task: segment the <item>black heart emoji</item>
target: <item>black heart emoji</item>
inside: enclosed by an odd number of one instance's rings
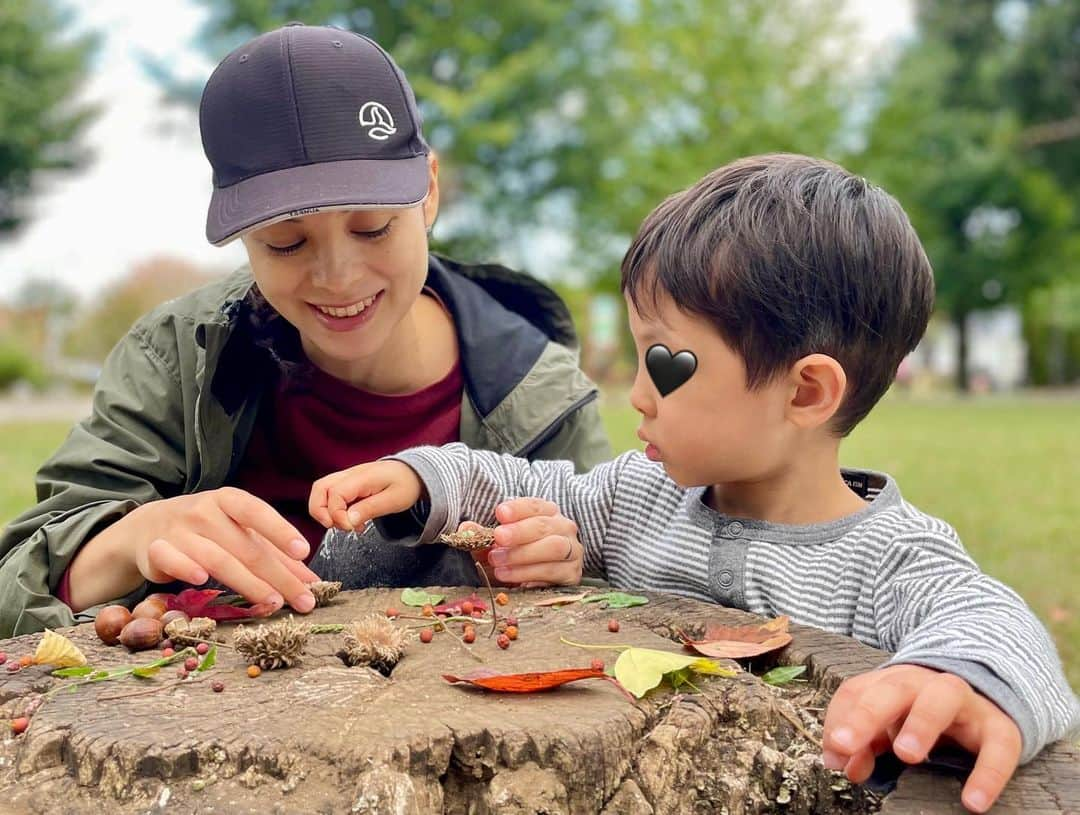
[[[662,344],[654,344],[647,350],[645,360],[647,369],[655,385],[662,396],[666,396],[688,381],[695,371],[697,363],[696,356],[690,350],[683,350],[673,355],[668,347]]]

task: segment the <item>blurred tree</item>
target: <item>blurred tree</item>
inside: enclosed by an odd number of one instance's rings
[[[560,276],[580,282],[600,278],[611,287],[619,257],[643,216],[661,199],[733,157],[750,152],[786,150],[834,154],[846,100],[841,69],[849,35],[840,4],[823,0],[712,2],[708,0],[524,0],[496,5],[485,0],[391,0],[376,3],[363,0],[203,0],[211,15],[201,42],[216,60],[245,39],[291,20],[340,26],[372,36],[392,53],[414,85],[430,143],[442,154],[444,207],[436,233],[444,249],[469,257],[509,253],[530,265],[529,257],[569,245],[572,266]],[[165,79],[179,98],[193,95]],[[161,78],[162,65],[150,70]]]
[[[1059,274],[1070,253],[1075,204],[1050,172],[1031,161],[1019,142],[1020,125],[1016,113],[1002,102],[1001,84],[1007,56],[1015,46],[1017,18],[1008,16],[1017,3],[1006,0],[918,0],[917,34],[893,71],[882,83],[878,108],[870,126],[866,148],[858,163],[864,172],[896,195],[908,211],[935,267],[939,307],[949,314],[959,336],[957,385],[967,388],[967,318],[974,310],[1008,302],[1022,305],[1027,295]]]
[[[107,288],[95,297],[95,305],[76,319],[64,341],[64,351],[67,356],[85,361],[101,361],[138,318],[170,299],[188,292],[211,279],[212,274],[194,265],[171,257],[156,257],[136,265],[127,276]]]
[[[23,203],[32,192],[40,170],[74,169],[87,158],[78,145],[78,136],[96,112],[91,106],[74,104],[73,98],[87,68],[96,41],[90,35],[74,38],[64,35],[65,23],[53,0],[4,0],[0,5],[0,236],[16,228],[25,217]]]
[[[42,277],[32,277],[22,283],[11,298],[11,304],[18,310],[43,309],[49,312],[59,314],[70,314],[77,307],[79,300],[78,294],[72,287],[61,280]]]

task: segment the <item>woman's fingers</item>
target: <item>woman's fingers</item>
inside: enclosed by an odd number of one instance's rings
[[[222,488],[217,491],[218,504],[222,511],[237,525],[255,530],[273,545],[290,556],[302,560],[309,554],[310,548],[308,543],[295,527],[286,520],[266,502],[247,492],[233,488]]]
[[[551,535],[531,543],[510,547],[495,546],[488,551],[488,561],[495,569],[495,575],[500,581],[520,583],[537,581],[563,585],[580,583],[583,551],[580,543],[567,535]]]
[[[146,562],[140,569],[146,579],[154,583],[165,583],[176,579],[195,586],[204,584],[209,578],[208,572],[194,560],[189,557],[163,538],[158,538],[150,542],[146,552]]]

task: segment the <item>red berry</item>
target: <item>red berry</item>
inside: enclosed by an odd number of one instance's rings
[[[19,717],[11,721],[11,728],[15,736],[24,732],[29,725],[29,718],[25,717]]]
[[[161,650],[162,658],[167,658],[175,655],[175,650],[171,647],[166,647]]]
[[[185,670],[189,672],[195,671],[198,666],[198,659],[195,657],[189,657],[185,659],[184,666]]]
[[[216,693],[222,692],[225,688],[224,682],[220,681],[214,681],[211,686],[212,690]]]
[[[209,650],[209,646],[206,642],[201,642],[196,645],[196,652],[200,655],[205,655]]]
[[[474,629],[470,628],[464,632],[463,637],[463,641],[468,644],[475,642],[476,638],[476,633]]]
[[[32,655],[27,654],[20,656],[19,661],[20,666],[25,668],[30,666],[34,664]]]
[[[592,661],[590,666],[592,670],[597,671],[603,671],[605,667],[605,664],[603,660],[595,657]]]
[[[425,628],[421,630],[419,637],[421,642],[426,643],[432,642],[434,635],[434,631],[430,628]]]
[[[0,652],[0,665],[4,664],[7,660],[7,656],[5,652]]]
[[[497,643],[500,648],[505,650],[505,649],[509,648],[511,640],[506,634],[500,634],[497,639]]]
[[[174,644],[171,639],[163,639],[159,644],[160,648],[165,649],[170,648],[174,648]]]
[[[619,631],[620,627],[619,621],[615,619],[609,619],[607,626],[609,632],[615,633]]]
[[[518,630],[517,626],[512,625],[508,625],[506,629],[505,634],[510,640],[516,640],[518,637]]]
[[[505,618],[507,626],[518,626],[518,619],[514,616],[510,615]]]
[[[474,618],[484,618],[485,614],[484,610],[479,608],[474,608],[471,615]]]
[[[399,614],[398,610],[392,607],[385,610],[385,615],[389,618],[396,618]]]
[[[188,671],[181,665],[177,670],[176,674],[178,678],[182,679],[186,679],[188,675]]]
[[[257,665],[249,665],[246,670],[247,674],[250,678],[256,678],[261,675],[262,669]]]
[[[15,673],[21,670],[22,666],[17,662],[12,663],[7,665],[7,673]]]
[[[474,604],[468,600],[464,600],[460,605],[460,613],[465,616],[469,616],[473,614],[474,608]]]

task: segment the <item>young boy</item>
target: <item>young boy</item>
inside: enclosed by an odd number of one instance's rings
[[[733,162],[665,201],[646,219],[622,263],[622,283],[640,363],[630,400],[643,419],[638,434],[646,446],[577,476],[568,462],[530,461],[464,447],[418,448],[326,477],[313,487],[310,508],[316,520],[349,528],[391,513],[428,511],[421,542],[430,542],[466,517],[489,525],[499,502],[522,495],[550,499],[579,524],[585,570],[620,588],[656,590],[793,619],[896,653],[885,667],[846,682],[835,695],[826,714],[823,762],[858,782],[869,777],[875,756],[889,747],[906,762],[920,762],[942,736],[978,755],[963,792],[963,804],[978,813],[990,808],[1017,765],[1078,724],[1080,711],[1046,631],[1015,593],[979,572],[950,526],[905,502],[895,481],[881,472],[840,470],[838,444],[885,393],[900,362],[922,338],[934,299],[932,271],[918,238],[896,200],[832,163],[794,155],[766,155]],[[573,539],[551,535],[529,545],[564,552],[567,563],[580,557]],[[504,536],[489,556],[497,575],[520,558]]]

